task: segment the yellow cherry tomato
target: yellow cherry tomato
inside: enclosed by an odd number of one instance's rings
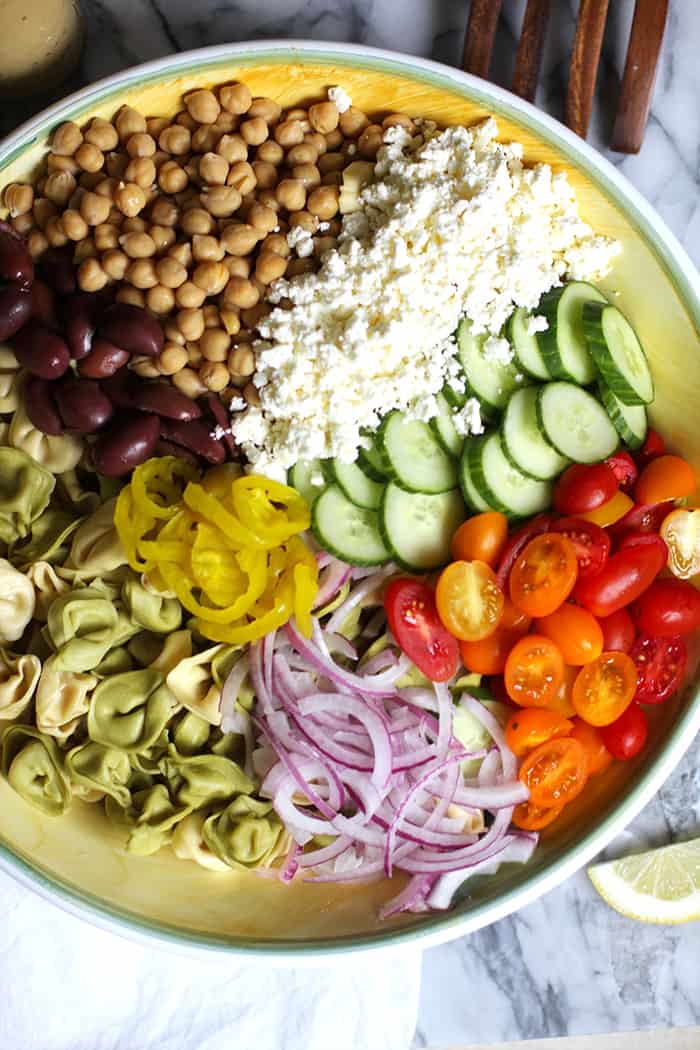
[[[589,511],[578,514],[577,517],[581,518],[604,528],[614,523],[623,517],[634,505],[634,501],[621,490],[600,506]]]
[[[475,642],[485,638],[496,630],[503,613],[504,595],[490,566],[481,561],[455,561],[446,567],[441,574],[437,584],[435,597],[438,613],[443,624],[454,636],[464,641]]]

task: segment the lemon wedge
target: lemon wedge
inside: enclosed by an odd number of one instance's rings
[[[700,838],[651,850],[614,861],[593,865],[588,870],[589,877],[598,892],[609,905],[626,917],[651,923],[676,924],[700,919]]]

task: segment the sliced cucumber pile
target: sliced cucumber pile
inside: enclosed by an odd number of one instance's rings
[[[390,472],[391,478],[408,491],[432,494],[448,491],[457,485],[457,476],[454,461],[437,440],[427,423],[416,420],[406,420],[401,412],[393,411],[385,418],[379,432],[379,442]]]
[[[654,399],[654,386],[648,362],[634,330],[620,310],[608,304],[588,301],[583,306],[583,328],[590,351],[604,381],[615,396],[625,405],[649,405]]]
[[[532,386],[520,390],[513,394],[504,413],[501,431],[503,451],[512,464],[524,474],[538,480],[546,481],[555,478],[568,466],[569,460],[558,453],[542,433],[538,424],[536,405],[539,388]]]
[[[379,527],[383,540],[396,561],[408,570],[429,571],[442,566],[447,559],[451,537],[465,518],[465,508],[459,489],[454,489],[438,494],[431,494],[408,492],[393,483],[388,483],[384,492],[379,517]]]
[[[513,348],[516,360],[521,369],[534,378],[543,381],[548,381],[552,377],[545,363],[544,358],[535,334],[530,334],[527,329],[529,318],[527,311],[521,307],[514,312],[508,323],[507,334]]]
[[[474,487],[490,508],[510,516],[523,517],[541,512],[551,504],[552,486],[550,482],[537,480],[524,474],[508,460],[504,452],[500,433],[495,431],[470,443],[468,452],[470,476]]]
[[[599,462],[612,454],[619,444],[617,431],[600,402],[589,392],[573,383],[563,382],[553,382],[542,386],[538,391],[536,404],[538,423],[547,440],[560,454],[577,463],[588,464]]]
[[[487,356],[485,352],[486,335],[475,336],[472,332],[470,322],[463,318],[457,329],[457,356],[464,372],[469,389],[479,400],[486,413],[493,415],[503,409],[518,384],[518,369],[513,363],[504,364]]]
[[[546,368],[552,378],[565,380],[582,385],[590,384],[596,377],[596,366],[592,357],[584,329],[583,310],[585,304],[591,302],[606,302],[604,296],[593,286],[584,282],[572,282],[560,288],[554,289],[543,296],[538,308],[538,313],[544,316],[548,324],[547,330],[537,334],[537,340]]]
[[[312,527],[318,540],[328,552],[343,560],[359,565],[381,564],[390,560],[391,555],[384,543],[379,529],[377,512],[358,507],[345,496],[338,485],[333,484],[327,487],[316,499],[312,508]]]

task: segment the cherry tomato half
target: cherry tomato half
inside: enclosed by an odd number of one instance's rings
[[[509,583],[510,596],[514,604],[529,616],[536,617],[547,616],[561,605],[571,593],[577,578],[578,566],[575,548],[567,537],[559,533],[548,532],[532,539],[517,558],[511,571]]]
[[[498,586],[494,572],[484,561],[455,561],[445,568],[438,579],[435,595],[438,613],[444,626],[460,640],[477,641],[486,637],[496,630],[502,615],[504,603],[504,593]]]
[[[665,443],[656,430],[649,428],[644,442],[637,454],[637,460],[641,467],[653,459],[665,453]]]
[[[618,611],[598,621],[603,633],[603,647],[605,651],[618,651],[629,653],[634,643],[636,632],[634,621],[626,609],[619,609]]]
[[[614,543],[618,543],[626,536],[632,533],[658,533],[664,519],[673,507],[673,502],[663,502],[665,503],[644,505],[638,504],[632,507],[626,515],[610,527],[610,535]]]
[[[573,687],[578,674],[579,668],[571,665],[565,665],[563,678],[560,686],[555,696],[551,699],[547,705],[547,709],[552,711],[566,718],[572,718],[575,714],[575,709],[572,702]]]
[[[619,489],[608,501],[593,510],[581,513],[582,518],[604,528],[612,525],[623,518],[634,506],[634,502],[631,497]]]
[[[603,730],[590,725],[576,716],[573,720],[573,726],[570,735],[581,743],[587,753],[589,777],[597,775],[603,772],[610,766],[613,756],[605,745],[602,735]]]
[[[603,652],[598,659],[584,666],[579,673],[575,682],[572,695],[572,701],[577,714],[585,721],[594,726],[605,726],[616,720],[633,700],[637,687],[637,668],[631,657],[621,652]]]
[[[549,514],[540,514],[513,532],[507,541],[499,559],[497,571],[497,579],[500,587],[505,590],[507,586],[508,579],[512,566],[523,549],[532,538],[548,531],[553,517]]]
[[[540,831],[558,818],[564,807],[563,805],[546,807],[537,806],[530,801],[515,806],[512,818],[513,824],[520,829],[530,831]]]
[[[668,565],[675,576],[686,580],[700,572],[700,510],[679,508],[670,512],[665,518],[661,526],[660,533],[668,547]]]
[[[518,778],[530,789],[530,800],[534,806],[548,807],[565,804],[573,800],[584,789],[588,776],[588,764],[585,750],[578,741],[570,737],[558,737],[547,741],[528,754],[521,765]]]
[[[637,501],[644,504],[656,503],[679,499],[689,495],[695,490],[697,483],[695,472],[689,463],[680,457],[672,455],[663,455],[654,459],[643,468],[637,483],[635,493]]]
[[[628,546],[610,557],[597,575],[579,580],[574,590],[574,599],[597,617],[606,617],[635,601],[650,585],[664,566],[666,558],[656,544]]]
[[[543,636],[531,634],[521,638],[513,647],[507,657],[504,674],[505,687],[510,699],[521,707],[547,707],[556,696],[564,676],[564,663],[561,653],[555,644]]]
[[[666,637],[686,635],[700,627],[700,594],[692,584],[680,579],[666,578],[654,581],[637,602],[637,623],[641,632],[651,635]]]
[[[648,734],[648,725],[646,715],[637,703],[632,703],[615,722],[602,728],[600,732],[604,745],[617,760],[629,760],[638,754],[645,745]]]
[[[682,638],[658,638],[642,634],[637,640],[630,653],[630,657],[635,664],[638,680],[635,698],[639,703],[654,705],[662,703],[668,699],[681,684],[687,661],[687,650]]]
[[[506,541],[508,532],[508,521],[504,515],[494,510],[472,516],[460,526],[452,537],[451,546],[451,553],[454,560],[471,561],[478,560],[486,563],[491,567],[495,566]]]
[[[498,628],[490,636],[478,641],[461,641],[460,650],[465,667],[471,672],[487,675],[499,675],[503,673],[508,655],[515,644],[529,629],[532,620],[515,607],[506,596],[502,615]]]
[[[434,592],[427,584],[410,578],[401,577],[391,581],[385,591],[384,604],[389,627],[399,646],[420,670],[433,681],[447,681],[456,671],[459,661],[458,642],[440,622],[436,606]]]
[[[633,489],[639,474],[639,471],[635,462],[629,452],[621,449],[605,460],[606,464],[610,467],[615,475],[620,489],[629,494]]]
[[[611,544],[610,536],[598,525],[578,517],[566,517],[554,522],[551,527],[551,531],[561,533],[567,537],[573,543],[577,558],[578,566],[578,580],[598,573],[609,555]]]
[[[535,630],[554,641],[560,650],[566,664],[580,666],[597,658],[603,650],[603,633],[595,617],[585,609],[571,603],[565,603],[548,616],[536,621]]]
[[[608,501],[618,489],[618,483],[614,472],[606,462],[592,465],[573,464],[564,471],[555,484],[553,498],[554,506],[559,513],[567,515],[575,515],[595,509]]]
[[[526,708],[514,713],[506,723],[505,732],[506,742],[516,756],[521,757],[551,738],[569,736],[574,724],[568,719],[548,710],[540,708]]]

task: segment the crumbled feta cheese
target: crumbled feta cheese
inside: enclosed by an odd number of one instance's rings
[[[352,106],[352,100],[348,93],[340,86],[334,86],[329,88],[327,93],[329,101],[334,102],[340,114],[344,113]]]
[[[542,315],[534,314],[529,316],[525,324],[526,334],[531,335],[535,335],[539,332],[545,332],[548,328],[548,324],[547,319]]]
[[[460,409],[456,410],[453,415],[453,421],[456,429],[460,436],[477,435],[484,433],[484,424],[481,417],[480,404],[477,398],[473,397],[467,399],[464,406]]]
[[[220,440],[224,437],[232,433],[231,428],[223,428],[220,424],[216,424],[211,434],[212,437],[217,440]]]
[[[325,479],[323,474],[321,470],[316,470],[311,473],[309,480],[310,484],[315,487],[319,487],[324,485]]]
[[[310,256],[313,252],[314,245],[312,236],[310,232],[300,226],[296,226],[291,228],[287,234],[287,243],[292,250],[295,250],[299,258],[304,258]]]
[[[486,360],[503,365],[507,365],[513,360],[513,350],[508,340],[502,337],[489,336],[485,341],[483,347],[483,355]]]
[[[252,463],[292,465],[296,460],[337,456],[343,461],[353,461],[364,430],[373,431],[387,411],[401,409],[411,418],[427,419],[436,412],[435,397],[446,381],[459,390],[453,333],[461,316],[468,316],[475,334],[485,333],[494,360],[510,360],[510,348],[499,334],[515,306],[534,311],[543,293],[572,275],[589,279],[607,270],[618,247],[612,242],[596,236],[580,217],[570,183],[547,166],[524,167],[518,147],[496,142],[497,125],[492,118],[473,128],[453,127],[441,130],[425,121],[414,139],[400,126],[388,128],[375,163],[375,180],[360,191],[360,210],[343,217],[338,247],[325,254],[318,272],[277,281],[270,297],[275,303],[288,298],[291,309],[276,309],[259,323],[260,340],[255,344],[257,370],[253,380],[262,400],[260,407],[251,408],[234,419],[234,436]],[[288,240],[300,256],[312,237],[297,228],[289,231]],[[464,410],[464,427],[480,426],[473,405]]]
[[[247,406],[246,400],[242,397],[233,397],[229,403],[229,411],[232,413],[243,411]]]

